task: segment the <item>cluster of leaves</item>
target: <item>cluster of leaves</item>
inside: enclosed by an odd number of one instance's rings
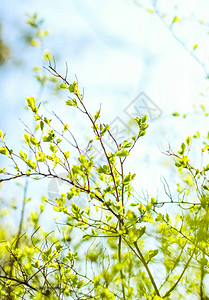
[[[36,179],[45,178],[58,180],[70,186],[66,193],[62,192],[54,201],[43,197],[39,210],[30,212],[29,217],[24,219],[24,208],[31,199],[24,196],[22,214],[17,234],[10,233],[6,225],[9,217],[4,215],[4,209],[1,210],[0,251],[0,299],[105,299],[109,300],[116,299],[186,299],[196,296],[206,300],[209,294],[205,284],[208,279],[209,263],[208,227],[209,189],[208,175],[209,167],[207,163],[200,168],[191,163],[189,155],[193,140],[201,136],[197,133],[193,138],[189,137],[180,145],[180,149],[176,153],[169,149],[166,154],[173,158],[182,180],[177,186],[177,194],[173,196],[166,181],[164,185],[167,199],[145,198],[137,202],[132,193],[132,182],[137,174],[125,173],[125,164],[136,142],[144,136],[148,127],[146,116],[134,119],[139,133],[119,144],[111,132],[110,126],[101,122],[100,109],[92,116],[79,89],[77,81],[69,83],[66,74],[63,78],[50,63],[48,69],[53,76],[46,76],[39,67],[35,67],[36,78],[43,87],[49,80],[57,87],[57,82],[61,80],[59,90],[72,94],[66,102],[66,108],[78,111],[89,120],[92,136],[86,142],[86,148],[81,147],[71,129],[71,124],[65,124],[54,112],[54,117],[59,121],[62,128],[59,132],[53,121],[43,114],[41,104],[31,96],[26,99],[27,106],[33,115],[36,126],[34,132],[27,127],[24,139],[26,146],[16,154],[7,144],[5,135],[0,129],[0,155],[7,158],[12,168],[0,168],[1,182],[22,179]],[[41,218],[50,218],[45,208],[50,204],[63,220],[59,230],[44,233],[40,226]],[[42,42],[48,31],[41,29],[43,21],[36,14],[28,17],[28,23],[34,31],[30,44],[34,46],[42,46]],[[103,154],[105,162],[98,165],[94,156],[93,149],[95,144]],[[115,143],[115,151],[108,152],[104,141],[107,136]],[[154,7],[148,9],[149,13],[155,13],[163,20],[166,16],[161,15],[157,6],[157,1],[153,1]],[[209,148],[208,135],[201,150],[203,155],[208,155]],[[170,19],[171,29],[182,20],[175,14]],[[53,59],[49,52],[45,50],[44,59],[49,61]],[[196,43],[191,51],[195,57]],[[12,202],[10,211],[17,209]],[[74,159],[75,153],[77,157],[76,164]],[[205,107],[201,107],[206,115]]]
[[[42,26],[44,22],[44,20],[39,18],[37,13],[35,13],[32,15],[27,14],[27,24],[29,24],[32,30],[31,34],[29,36],[28,34],[27,40],[29,44],[35,47],[41,47],[42,45],[43,39],[49,34],[49,30],[43,29],[42,30]]]
[[[49,70],[56,78],[61,79],[60,89],[66,90],[73,95],[65,104],[70,109],[76,109],[88,118],[94,136],[86,141],[86,148],[82,150],[70,128],[70,124],[65,124],[60,120],[62,128],[61,132],[54,128],[51,120],[42,114],[41,105],[32,97],[28,97],[26,101],[36,123],[36,133],[26,129],[24,140],[32,156],[21,149],[17,154],[6,144],[4,132],[0,131],[1,144],[0,154],[6,156],[14,167],[12,170],[0,169],[2,183],[24,177],[31,178],[51,178],[58,179],[68,184],[70,188],[53,202],[48,199],[56,212],[66,217],[60,236],[54,233],[49,234],[41,232],[39,228],[39,219],[46,204],[42,203],[39,213],[32,212],[29,220],[33,225],[33,233],[28,232],[2,244],[2,257],[0,277],[0,294],[3,299],[17,299],[21,298],[42,299],[100,299],[176,299],[182,296],[180,287],[184,289],[185,295],[206,294],[204,283],[209,268],[208,227],[209,223],[208,212],[209,199],[207,174],[209,167],[207,166],[200,170],[192,166],[187,155],[191,145],[191,137],[187,138],[176,154],[169,150],[167,154],[173,157],[177,168],[191,176],[189,191],[194,190],[190,201],[191,194],[180,187],[176,202],[168,191],[169,201],[160,201],[154,198],[149,199],[143,204],[132,198],[132,183],[136,174],[124,174],[124,165],[137,141],[145,135],[148,126],[146,116],[135,119],[139,133],[119,145],[112,134],[110,126],[102,123],[99,109],[93,117],[87,108],[77,82],[70,83],[49,63]],[[105,163],[98,166],[92,153],[94,143],[98,143],[105,158]],[[114,141],[116,150],[108,153],[103,139],[107,134]],[[164,213],[162,207],[168,203],[179,208],[178,214]],[[73,163],[71,152],[63,150],[65,146],[66,141],[72,152],[77,151],[77,164]],[[67,173],[65,178],[58,175],[61,170]],[[72,242],[74,236],[80,237],[77,244]],[[208,151],[209,147],[207,143],[201,151]],[[191,268],[194,282],[191,286]]]

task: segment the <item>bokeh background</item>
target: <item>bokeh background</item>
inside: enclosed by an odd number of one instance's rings
[[[129,119],[124,109],[133,103],[134,99],[143,92],[159,110],[161,114],[151,117],[144,107],[140,114],[148,114],[149,129],[146,136],[141,139],[134,149],[127,163],[127,170],[137,174],[134,184],[134,188],[138,196],[148,195],[162,197],[164,190],[161,178],[165,178],[169,183],[171,190],[175,191],[178,180],[177,172],[173,168],[174,162],[163,153],[170,147],[176,152],[187,136],[192,136],[198,129],[203,135],[207,132],[208,120],[202,115],[201,104],[207,105],[208,101],[207,93],[209,62],[208,21],[209,4],[205,1],[159,1],[158,6],[160,14],[167,13],[163,21],[152,11],[152,1],[110,0],[62,0],[58,1],[0,0],[0,64],[0,128],[7,133],[6,140],[16,151],[20,150],[25,127],[23,122],[32,128],[33,122],[30,113],[25,110],[25,100],[27,96],[34,96],[41,102],[47,101],[44,107],[48,113],[55,111],[63,120],[71,125],[75,133],[81,140],[88,135],[88,124],[79,114],[75,114],[66,109],[62,95],[53,93],[51,82],[42,88],[35,77],[34,66],[47,66],[47,61],[43,61],[43,52],[49,51],[55,58],[58,70],[65,75],[65,62],[69,68],[69,81],[74,81],[76,73],[80,88],[84,90],[86,105],[93,114],[102,106],[102,120],[106,123],[111,123],[118,118],[128,124]],[[41,195],[49,195],[49,192],[60,192],[63,187],[51,182],[30,182],[27,195],[33,197],[33,208],[38,203]],[[40,46],[32,47],[31,41],[34,34],[33,29],[27,24],[28,16],[36,13],[43,21],[42,28],[51,31]],[[0,192],[3,199],[15,197],[21,201],[23,193],[20,187],[11,182],[4,184]],[[198,145],[193,145],[194,155],[197,165],[202,163],[203,157],[196,152]],[[3,168],[9,163],[1,158],[0,164]],[[176,15],[182,21],[171,22]],[[173,112],[178,112],[180,117],[172,117]],[[11,222],[16,222],[19,218],[18,214]],[[42,74],[49,75],[43,68]],[[181,117],[185,113],[187,118]]]

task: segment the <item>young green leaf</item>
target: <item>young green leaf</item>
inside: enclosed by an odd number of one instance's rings
[[[64,83],[60,85],[59,88],[64,89],[68,89],[70,87],[66,84]]]
[[[186,143],[188,147],[191,143],[191,138],[188,136],[186,139]]]
[[[145,123],[147,120],[147,115],[143,115],[141,121],[142,119],[142,123]]]
[[[28,106],[28,108],[29,106],[34,113],[36,108],[35,105],[35,99],[32,97],[27,97],[26,100]]]
[[[176,22],[180,22],[180,18],[177,16],[175,16],[172,21],[172,24]]]
[[[129,152],[126,150],[120,150],[122,151],[117,151],[115,152],[115,156],[121,157],[125,157],[129,155]]]
[[[0,154],[7,155],[8,155],[8,151],[6,147],[0,147]]]
[[[28,159],[27,158],[27,154],[25,153],[21,150],[19,152],[20,157],[24,160]]]

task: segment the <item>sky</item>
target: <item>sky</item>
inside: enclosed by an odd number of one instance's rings
[[[207,105],[207,98],[200,95],[206,93],[207,87],[206,74],[200,62],[204,62],[207,70],[208,66],[208,27],[200,24],[196,20],[207,20],[209,9],[209,5],[204,1],[168,1],[159,1],[159,10],[168,14],[164,22],[171,22],[173,17],[178,14],[184,22],[175,24],[175,32],[179,40],[178,42],[157,16],[148,12],[146,8],[151,8],[150,1],[143,1],[143,8],[129,0],[99,0],[88,0],[32,1],[0,0],[2,29],[3,39],[11,46],[11,58],[5,65],[0,68],[0,86],[1,92],[0,109],[1,113],[0,126],[3,131],[7,133],[7,138],[9,143],[20,149],[21,145],[21,139],[24,133],[24,127],[19,118],[25,122],[30,124],[29,114],[24,110],[26,96],[39,96],[39,101],[48,100],[47,111],[56,111],[64,120],[69,121],[76,134],[88,136],[87,122],[77,115],[68,111],[61,100],[50,95],[48,89],[41,91],[34,77],[32,68],[37,65],[43,65],[42,58],[43,49],[32,48],[24,44],[22,34],[29,31],[25,14],[32,14],[36,12],[45,21],[43,27],[50,30],[50,34],[44,42],[44,49],[48,49],[54,55],[59,69],[65,73],[65,61],[69,67],[69,81],[75,81],[75,73],[79,81],[79,86],[84,89],[85,100],[88,108],[92,113],[102,106],[102,120],[115,126],[126,127],[131,115],[138,113],[142,114],[147,113],[150,126],[145,137],[138,143],[129,159],[127,170],[137,174],[134,187],[139,194],[144,191],[156,197],[163,188],[161,181],[162,176],[169,178],[173,176],[170,170],[174,162],[163,154],[168,148],[169,143],[175,151],[188,135],[193,135],[197,129],[204,132],[208,124],[207,120],[201,117],[199,106],[203,103]],[[188,118],[174,118],[170,115],[176,111],[181,114],[188,113]],[[47,183],[37,194],[48,193],[51,185]],[[4,197],[10,197],[4,187],[1,192]],[[193,53],[198,56],[199,62],[192,57]],[[36,183],[34,189],[31,185],[31,195],[37,187]],[[169,184],[174,187],[177,179]],[[194,44],[198,44],[197,49],[193,49]],[[184,48],[190,48],[191,54]]]

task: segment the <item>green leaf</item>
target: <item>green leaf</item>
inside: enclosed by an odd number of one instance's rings
[[[54,132],[52,131],[54,130],[48,130],[48,136],[43,136],[42,140],[44,141],[42,142],[52,142],[54,140],[55,136]]]
[[[115,152],[115,156],[121,157],[125,157],[129,155],[129,152],[126,150],[120,150],[122,151],[117,151]]]
[[[72,203],[72,212],[76,215],[78,215],[80,212],[80,208],[76,205],[78,204]]]
[[[155,220],[158,221],[163,221],[164,219],[164,218],[163,214],[159,213],[157,213],[157,216]]]
[[[142,119],[142,123],[145,123],[147,120],[147,115],[143,115],[141,121]]]
[[[43,57],[44,61],[50,61],[48,60],[53,61],[53,57],[50,52],[49,50],[45,50],[44,53]]]
[[[107,216],[106,214],[106,219],[107,223],[112,219],[113,215],[111,214]]]
[[[71,106],[77,107],[77,103],[76,99],[72,99],[74,100],[68,100],[66,101],[66,105]]]
[[[74,92],[76,86],[75,81],[74,83],[69,85],[69,90],[71,93],[75,93]]]
[[[58,165],[60,161],[61,161],[56,155],[53,159],[54,163],[54,169],[57,165],[57,163]]]
[[[38,16],[36,12],[35,14],[31,16],[30,15],[26,15],[28,16],[27,24],[31,25],[33,27],[38,27],[38,25],[36,23]]]
[[[24,160],[28,159],[27,158],[27,154],[25,153],[21,150],[19,152],[20,157]]]
[[[67,131],[69,127],[69,125],[68,124],[64,124],[64,126],[63,131]]]
[[[37,113],[34,117],[35,121],[37,121],[41,119],[41,118]]]
[[[200,134],[198,130],[193,136],[193,138],[199,138],[200,136]]]
[[[149,260],[156,256],[158,254],[158,250],[156,249],[157,250],[152,250],[152,248],[149,252]]]
[[[95,170],[99,173],[108,174],[110,173],[110,170],[109,165],[104,165],[102,166],[101,166]]]
[[[124,185],[126,185],[130,183],[130,181],[132,181],[136,175],[137,174],[133,174],[133,176],[130,172],[123,180],[124,181],[122,181]]]
[[[72,94],[73,93],[80,98],[81,97],[80,92],[78,89],[78,84],[79,83],[75,82],[74,83],[69,85],[69,90]]]
[[[109,130],[110,129],[109,125],[107,125],[101,130],[100,134],[102,137],[105,133],[105,132]]]
[[[64,89],[68,89],[70,87],[65,83],[64,83],[60,85],[59,88]]]
[[[81,154],[79,158],[79,160],[82,164],[86,162],[86,160],[85,156]]]
[[[24,135],[24,138],[27,144],[30,144],[30,139],[31,135],[27,133]]]
[[[191,143],[191,138],[188,136],[186,139],[186,143],[188,147]]]
[[[100,116],[100,110],[98,110],[95,115],[94,118],[95,122]]]
[[[67,195],[67,199],[70,200],[73,198],[74,194],[73,192],[68,192]]]
[[[8,151],[7,148],[3,147],[0,147],[0,154],[7,155],[8,155]]]
[[[69,158],[70,154],[69,151],[67,151],[63,153],[65,154],[64,155],[66,159]]]
[[[5,168],[3,169],[0,168],[0,173],[6,174]]]
[[[146,230],[146,227],[144,226],[142,227],[139,228],[139,230],[138,228],[136,232],[138,240],[145,232]]]
[[[38,153],[36,157],[37,161],[40,162],[44,162],[46,158],[45,154],[41,151],[38,151]]]
[[[26,175],[29,176],[31,172],[31,170],[27,170]]]
[[[51,120],[50,120],[45,117],[44,118],[44,122],[48,125],[50,125]]]
[[[184,154],[186,147],[185,143],[182,143],[180,147],[181,149],[181,150],[177,152],[181,155],[183,155]]]
[[[49,33],[49,31],[47,30],[38,30],[36,34],[37,37],[42,38],[46,37]]]
[[[130,205],[131,207],[135,207],[139,205],[139,203],[132,202]]]
[[[117,205],[115,207],[119,212],[120,213],[123,209],[124,208],[120,200],[118,203],[117,201]]]
[[[201,258],[199,262],[202,266],[207,266],[208,264],[208,260],[205,258]]]
[[[209,187],[205,185],[203,185],[203,188],[208,191],[209,191]]]
[[[202,152],[209,151],[209,145],[206,145],[202,150]]]
[[[136,141],[136,136],[132,136],[131,139],[134,141]]]
[[[206,110],[204,105],[202,104],[201,103],[201,107],[204,112]]]
[[[207,164],[207,166],[203,168],[204,171],[209,171],[209,164]],[[199,171],[199,170],[198,170]],[[198,172],[199,173],[199,172]]]
[[[172,24],[176,22],[180,22],[180,18],[177,16],[175,16],[172,21]]]
[[[34,112],[36,108],[35,105],[35,99],[32,97],[27,97],[26,100],[28,107],[30,107],[32,110]]]
[[[40,263],[38,259],[36,259],[32,265],[33,267],[38,268],[39,268]]]
[[[129,148],[134,144],[132,142],[124,141],[124,142],[121,148]]]
[[[146,133],[144,130],[142,131],[140,131],[138,135],[138,137],[141,137],[145,135]]]
[[[208,208],[209,202],[209,195],[203,194],[200,199],[200,202],[202,206],[204,209],[207,208]]]
[[[63,140],[58,138],[56,141],[57,144],[61,143],[62,141]]]
[[[27,161],[27,165],[31,168],[35,170],[37,166],[35,162],[31,162],[33,161],[30,159]]]
[[[40,121],[40,127],[43,132],[44,126],[44,122],[42,121]]]
[[[56,145],[50,144],[50,150],[54,153],[58,152],[56,151],[58,150]]]
[[[39,147],[39,143],[37,139],[33,136],[31,136],[30,139],[31,144],[32,144],[37,147]]]
[[[180,115],[179,114],[178,112],[175,112],[171,114],[176,117]]]
[[[31,25],[33,27],[37,28],[43,23],[43,19],[38,19],[38,15],[39,14],[35,13],[31,16],[28,14],[27,13],[28,21],[27,19],[27,24]]]
[[[41,45],[40,41],[37,39],[31,38],[33,39],[29,39],[31,40],[29,41],[32,46],[36,47],[40,47]]]
[[[141,118],[140,120],[137,116],[134,120],[138,125],[140,128],[142,121],[141,123]]]

